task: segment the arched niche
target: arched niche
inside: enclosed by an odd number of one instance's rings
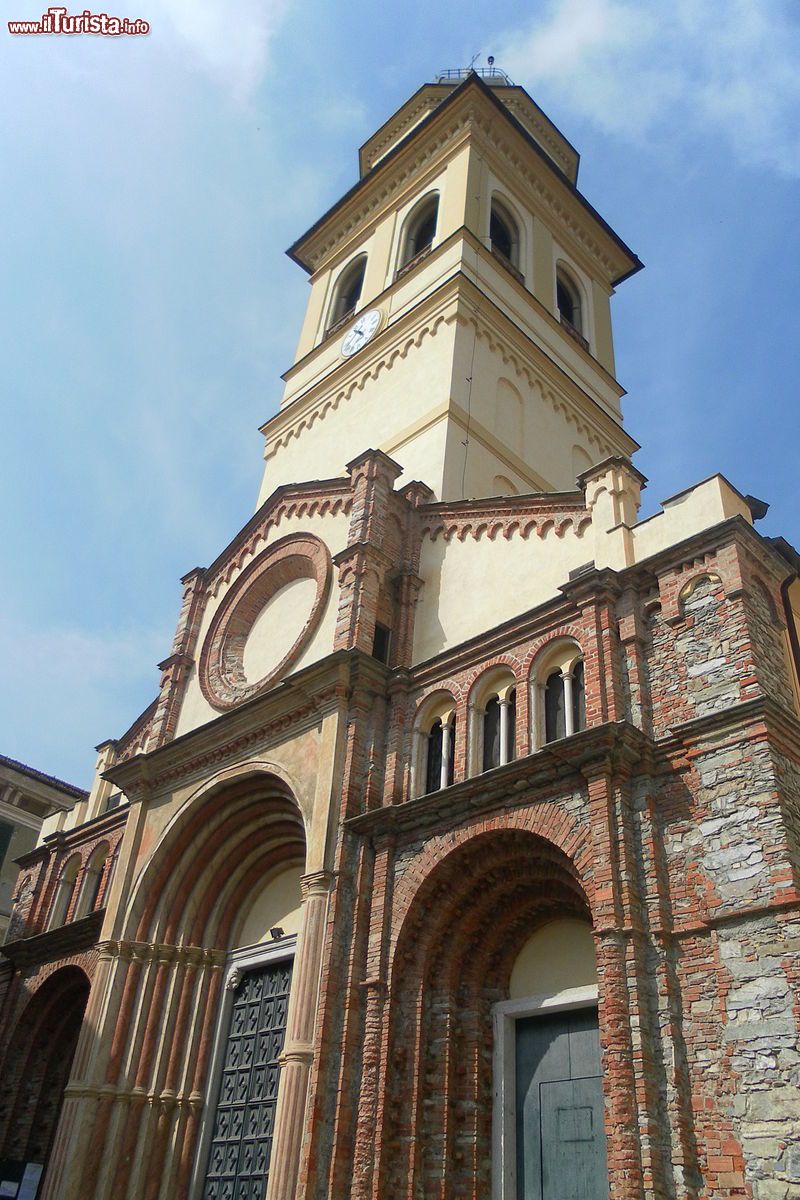
[[[586,723],[585,684],[583,653],[577,642],[572,637],[557,637],[541,649],[533,662],[531,674],[531,712],[532,744],[535,749],[581,730]]]
[[[456,703],[452,694],[445,690],[438,690],[427,697],[420,705],[415,716],[412,735],[412,772],[411,793],[415,796],[421,796],[448,786],[454,781],[455,743],[456,733]]]
[[[504,475],[495,475],[493,480],[492,489],[492,494],[496,496],[512,497],[519,494],[518,489],[510,479]]]
[[[506,378],[502,377],[497,380],[496,393],[497,435],[501,441],[519,453],[522,441],[523,431],[523,402],[521,392]]]
[[[587,451],[582,446],[575,444],[572,450],[572,473],[577,487],[577,481],[580,476],[591,468],[593,464],[593,460]]]
[[[478,774],[506,764],[516,758],[518,741],[517,732],[517,680],[513,669],[506,663],[491,668],[480,676],[473,685],[470,695],[469,708],[470,719],[468,752],[470,774]]]

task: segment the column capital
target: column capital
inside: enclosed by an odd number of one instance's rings
[[[332,891],[336,878],[336,873],[329,871],[323,870],[306,874],[301,877],[301,892],[304,900],[313,895],[326,896]]]
[[[282,1068],[292,1063],[297,1063],[304,1066],[309,1067],[313,1060],[313,1047],[295,1043],[297,1044],[286,1046],[279,1056],[277,1061]]]

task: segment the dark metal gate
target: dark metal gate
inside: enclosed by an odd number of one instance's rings
[[[203,1196],[203,1200],[261,1200],[265,1197],[270,1163],[279,1075],[278,1057],[284,1042],[292,968],[291,959],[247,971],[236,988],[226,1046]]]

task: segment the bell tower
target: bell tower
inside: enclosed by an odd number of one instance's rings
[[[576,477],[594,463],[612,456],[629,457],[638,446],[623,428],[620,401],[624,392],[615,377],[609,301],[616,285],[640,269],[641,262],[577,190],[578,154],[527,93],[495,69],[446,72],[416,93],[360,148],[358,182],[289,249],[289,256],[309,273],[311,291],[294,363],[287,372],[280,411],[264,425],[266,467],[259,504],[280,484],[343,474],[346,464],[368,447],[379,448],[403,466],[403,480],[421,479],[443,500],[574,489]]]

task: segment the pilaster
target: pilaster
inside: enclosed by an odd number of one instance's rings
[[[313,1058],[315,1029],[324,937],[329,899],[335,878],[331,872],[321,871],[302,877],[303,914],[293,975],[287,1022],[287,1035],[280,1061],[282,1069],[266,1200],[295,1200],[296,1194],[310,1071]]]

